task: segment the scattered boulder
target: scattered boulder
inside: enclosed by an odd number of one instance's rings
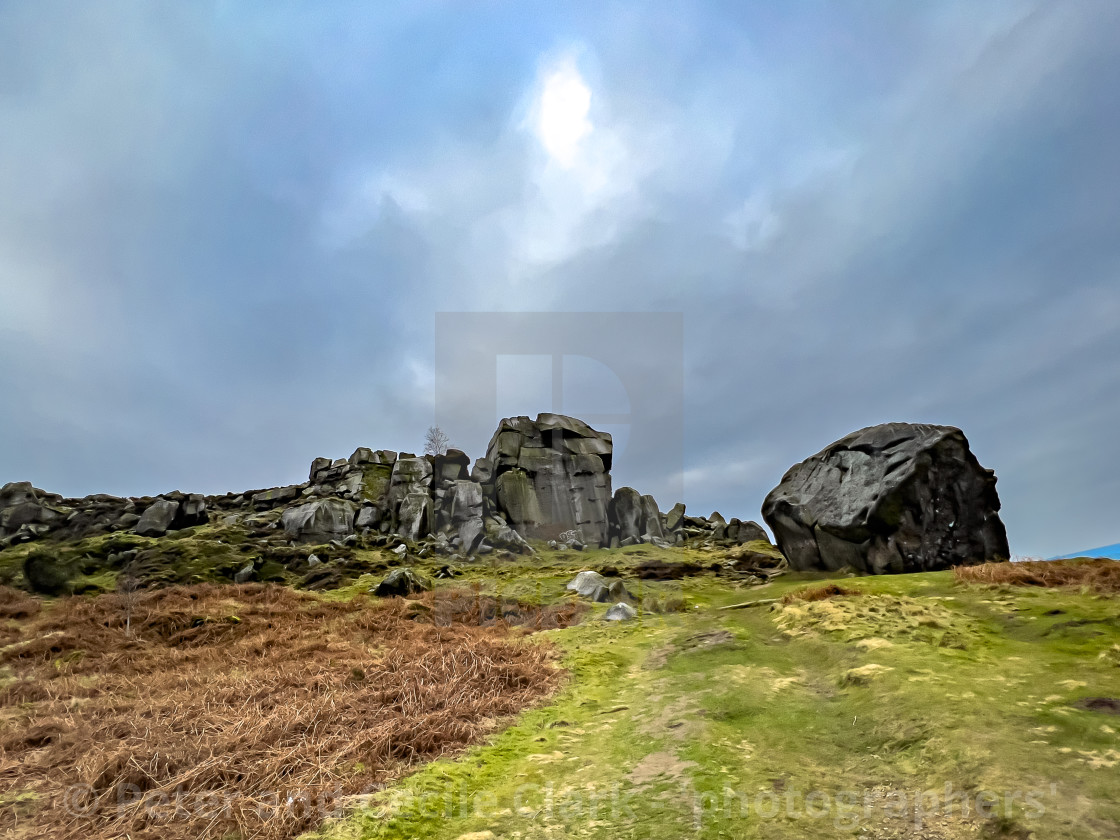
[[[575,592],[582,597],[587,597],[593,600],[601,600],[595,596],[601,593],[605,596],[611,584],[596,571],[585,570],[578,573],[574,579],[566,585],[566,590]]]
[[[249,562],[234,574],[234,582],[238,584],[243,584],[251,580],[255,572],[255,566],[254,562]]]
[[[752,521],[742,522],[734,517],[727,525],[726,532],[727,539],[738,544],[757,541],[769,543],[769,536],[759,524]]]
[[[417,573],[410,568],[398,568],[390,572],[371,592],[378,597],[404,597],[422,591],[428,591],[432,589],[432,582],[425,577]]]
[[[503,521],[493,517],[489,517],[484,520],[485,539],[491,546],[522,554],[535,554],[535,550],[530,545],[517,531],[509,526]]]
[[[637,600],[626,588],[623,581],[618,578],[610,582],[607,591],[607,601],[624,602],[630,604],[636,603]]]
[[[165,535],[174,521],[179,510],[179,503],[174,501],[160,498],[154,501],[142,514],[134,530],[137,535],[145,537],[159,537]]]
[[[620,487],[615,493],[610,505],[609,513],[620,540],[631,539],[638,540],[642,533],[642,498],[638,491],[630,487]]]
[[[133,529],[139,522],[142,517],[132,512],[126,512],[116,519],[113,525],[114,529],[119,530],[126,530]]]
[[[604,616],[604,620],[609,621],[628,621],[637,617],[638,612],[634,607],[627,603],[619,602],[608,609]]]
[[[763,515],[775,535],[779,547],[795,570],[838,570],[845,567],[873,574],[926,571],[1009,559],[1006,532],[998,514],[1000,508],[994,472],[983,468],[970,450],[964,434],[956,427],[900,423],[890,423],[859,430],[825,448],[818,454],[791,468],[764,500]]]
[[[840,685],[845,686],[862,686],[868,684],[894,669],[890,667],[875,663],[871,663],[866,665],[846,670],[840,679]]]
[[[677,531],[681,528],[685,514],[686,508],[685,504],[678,503],[666,514],[664,526],[666,531],[673,532]]]
[[[62,503],[62,497],[36,489],[28,482],[12,482],[0,489],[0,539],[10,544],[37,539],[65,525],[77,512]],[[107,517],[106,521],[97,523],[103,530],[110,524]]]
[[[662,524],[662,518],[654,496],[648,494],[641,496],[641,525],[643,541],[651,542],[655,539],[664,539],[665,535]]]

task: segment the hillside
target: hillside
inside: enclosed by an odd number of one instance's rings
[[[646,593],[680,592],[684,609],[624,625],[589,618],[576,627],[541,634],[561,647],[571,680],[550,705],[523,715],[515,727],[459,758],[438,762],[375,797],[368,808],[314,836],[328,838],[682,837],[832,838],[1109,837],[1120,829],[1120,717],[1120,627],[1114,594],[965,583],[943,573],[838,580],[846,594],[824,600],[725,608],[823,588],[828,578],[787,577],[748,591],[709,576],[645,585]],[[512,588],[559,594],[560,568],[541,575],[522,570]],[[594,558],[624,566],[651,552],[640,548]]]
[[[535,559],[467,564],[420,599],[437,606],[465,590],[495,606],[464,619],[514,643],[554,651],[562,680],[511,702],[536,706],[507,724],[462,717],[482,725],[361,779],[324,812],[329,822],[307,837],[342,838],[696,837],[822,838],[1108,837],[1120,827],[1120,808],[1113,794],[1120,782],[1120,624],[1109,576],[1102,590],[977,583],[959,580],[950,572],[871,577],[792,574],[758,585],[705,569],[726,560],[726,551],[634,546],[583,552],[542,550]],[[24,788],[31,767],[51,754],[50,738],[13,748],[11,732],[30,726],[49,699],[14,693],[24,660],[11,640],[4,650],[6,759],[0,770],[9,809],[4,836],[35,837],[31,816],[46,800]],[[564,588],[585,567],[616,575],[642,611],[630,622],[602,621],[609,604],[590,603]],[[158,795],[199,776],[187,765],[137,797],[133,838],[191,836],[173,831],[175,814]],[[116,676],[80,666],[95,651],[51,648],[39,656],[57,687],[115,685]],[[381,685],[382,655],[359,647],[352,653],[315,653],[317,674],[338,655],[336,687],[316,703],[340,704],[351,668],[360,668],[371,689]],[[331,752],[339,763],[319,770],[332,789],[368,759],[347,748],[363,741],[363,718],[340,716]],[[243,783],[228,775],[219,789],[236,800],[261,794],[242,785],[307,786],[307,779],[277,777],[279,753],[270,750],[263,771],[242,762]],[[515,640],[528,605],[589,609],[574,626],[549,629],[538,622],[529,642]],[[344,591],[303,597],[336,611],[377,583],[381,576],[366,574]],[[417,608],[402,615],[424,633],[461,619]],[[65,836],[118,836],[77,820]],[[9,639],[41,620],[8,618]],[[251,587],[226,586],[227,601],[245,600]],[[440,565],[418,560],[415,571],[434,576]],[[832,595],[816,601],[796,598],[805,591]],[[691,570],[681,579],[641,579]],[[447,748],[447,757],[413,770]],[[68,603],[45,604],[47,615]],[[252,623],[247,605],[236,614]]]
[[[778,545],[753,521],[661,510],[654,497],[611,484],[612,438],[574,418],[546,414],[502,420],[483,458],[456,451],[424,456],[360,448],[348,459],[316,458],[304,483],[214,497],[175,492],[152,498],[64,498],[15,481],[0,490],[0,837],[70,840],[256,840],[392,838],[683,837],[835,838],[1108,837],[1120,832],[1120,618],[1120,563],[1109,560],[1009,564],[994,472],[981,466],[956,427],[891,423],[856,431],[791,468],[761,505]]]

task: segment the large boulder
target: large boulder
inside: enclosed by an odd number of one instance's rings
[[[630,538],[637,541],[642,535],[642,521],[643,517],[642,498],[638,491],[630,487],[620,487],[615,493],[609,508],[609,514],[617,529],[619,538],[623,539]]]
[[[769,537],[763,528],[754,521],[742,522],[734,517],[726,526],[726,539],[740,544],[754,541],[769,542]]]
[[[659,539],[664,539],[665,535],[662,527],[661,516],[656,500],[653,496],[648,494],[641,497],[642,509],[642,536]]]
[[[145,509],[134,530],[137,535],[147,537],[160,537],[167,533],[178,513],[180,507],[178,502],[160,498],[156,500]]]
[[[26,503],[38,501],[38,493],[30,482],[12,482],[4,485],[0,490],[0,510]]]
[[[287,535],[301,542],[314,543],[324,543],[334,539],[340,539],[353,534],[357,508],[352,503],[337,499],[322,499],[285,510],[281,518],[281,523]]]
[[[682,527],[686,509],[685,503],[678,503],[666,514],[665,521],[665,530],[672,532],[678,531]]]
[[[486,462],[493,467],[496,507],[523,537],[554,539],[564,532],[574,530],[580,532],[580,542],[597,546],[608,544],[609,534],[607,507],[611,499],[610,475],[612,444],[610,434],[596,431],[578,419],[554,414],[539,414],[535,422],[524,416],[502,420],[487,449]]]
[[[856,431],[789,470],[780,483],[764,500],[763,515],[794,570],[837,569],[845,567],[868,573],[916,572],[1008,559],[1009,552],[1005,528],[998,515],[1000,507],[994,472],[983,468],[971,452],[963,432],[953,427],[919,424],[889,423]]]

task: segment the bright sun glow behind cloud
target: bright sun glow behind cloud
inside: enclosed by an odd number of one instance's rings
[[[573,61],[569,59],[557,65],[545,76],[537,108],[535,130],[540,141],[551,157],[564,167],[569,167],[574,163],[582,141],[593,129],[588,117],[591,99],[591,91],[584,81]]]

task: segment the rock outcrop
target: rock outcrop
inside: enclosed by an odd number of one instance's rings
[[[1005,527],[998,516],[1000,505],[994,472],[983,468],[970,450],[964,434],[955,427],[890,422],[854,432],[789,470],[764,501],[763,516],[775,535],[778,546],[795,570],[851,568],[866,573],[918,572],[1009,559]]]
[[[539,414],[535,422],[526,417],[509,418],[501,422],[487,449],[486,461],[492,466],[496,507],[524,538],[555,539],[565,532],[578,531],[580,543],[599,546],[609,543],[608,503],[611,499],[610,469],[613,448],[610,434],[596,431],[578,419],[554,414]]]
[[[461,450],[423,456],[359,447],[347,458],[314,458],[306,482],[218,496],[189,495],[176,491],[159,496],[125,499],[101,494],[73,500],[46,493],[23,481],[0,488],[0,547],[37,540],[76,540],[107,532],[130,531],[141,537],[158,538],[170,532],[212,523],[218,528],[243,528],[251,538],[294,549],[300,544],[337,543],[341,548],[397,546],[422,558],[435,554],[451,557],[503,552],[534,553],[527,539],[542,539],[555,548],[571,549],[651,543],[657,545],[685,544],[703,548],[729,546],[766,535],[756,524],[686,515],[683,503],[662,515],[655,499],[626,486],[611,496],[612,437],[573,417],[542,413],[534,420],[520,416],[501,421],[485,455],[474,462]],[[221,531],[202,537],[222,541]]]

